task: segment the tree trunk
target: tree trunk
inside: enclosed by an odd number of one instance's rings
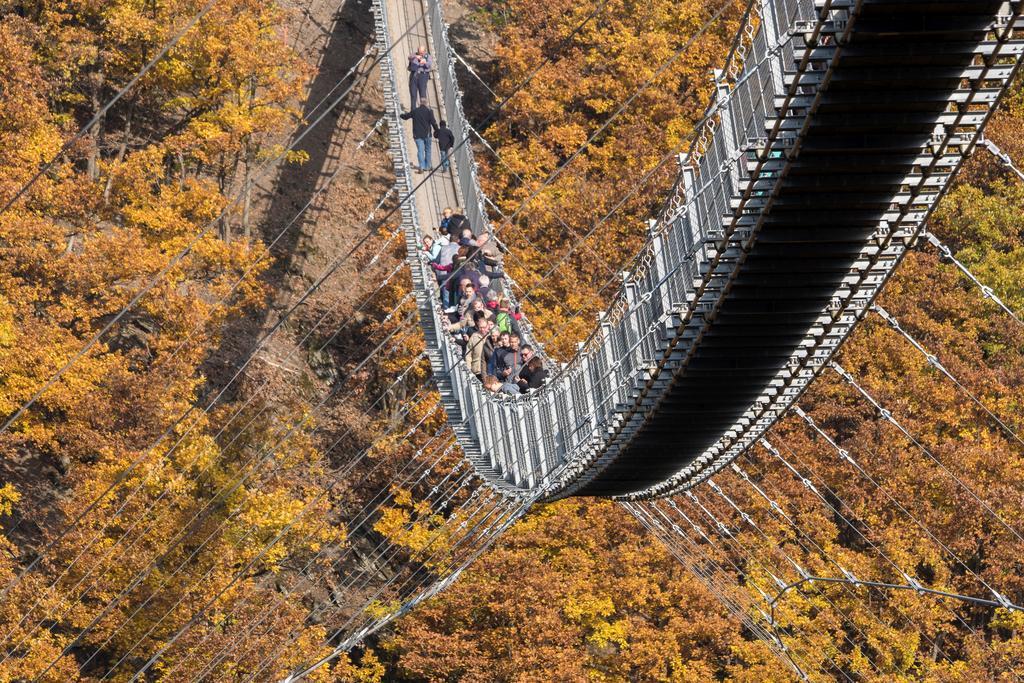
[[[251,171],[252,157],[251,153],[250,142],[247,140],[245,144],[245,166],[243,178],[242,197],[242,224],[244,232],[244,237],[247,244],[251,243],[251,228],[250,224],[251,208]]]
[[[127,149],[128,143],[131,137],[133,122],[133,117],[135,110],[135,100],[133,99],[129,105],[126,117],[126,122],[121,143],[119,146],[115,164],[118,165],[123,162]],[[105,206],[109,205],[109,202],[113,179],[113,173],[110,173],[104,188],[103,197],[103,202]]]
[[[220,234],[221,239],[226,243],[230,243],[231,237],[231,231],[229,217],[227,208],[221,215],[219,220]],[[227,178],[225,154],[221,153],[218,174],[218,185],[222,195],[226,195]]]
[[[104,134],[105,116],[101,116],[95,125],[92,135],[92,143],[87,162],[87,173],[89,178],[94,181],[99,178],[99,167],[100,151]],[[102,94],[105,81],[105,77],[102,64],[99,64],[99,70],[92,77],[93,85],[91,95],[91,100],[93,116],[99,113],[103,106]]]

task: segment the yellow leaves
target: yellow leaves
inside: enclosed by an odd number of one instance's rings
[[[12,346],[15,340],[17,334],[15,325],[14,312],[12,307],[8,301],[4,296],[0,295],[0,349],[8,348]]]
[[[401,604],[398,600],[384,601],[374,599],[363,609],[367,616],[375,620],[383,619],[397,612],[401,608]]]
[[[341,681],[356,683],[378,683],[383,680],[387,669],[372,650],[364,650],[357,664],[353,663],[349,655],[342,655],[334,665],[328,677],[325,669],[324,680]]]
[[[394,544],[416,553],[430,548],[430,554],[437,552],[444,545],[438,541],[438,529],[444,525],[444,518],[433,513],[429,501],[415,501],[410,490],[398,487],[394,487],[392,499],[393,505],[382,508],[380,517],[374,526],[375,530]]]
[[[194,412],[151,448],[207,384],[203,363],[219,342],[225,321],[264,299],[260,276],[272,261],[257,244],[240,239],[225,244],[210,227],[238,190],[237,171],[252,169],[284,148],[260,144],[292,124],[306,69],[279,31],[284,17],[278,5],[260,0],[218,0],[214,11],[112,109],[98,135],[87,136],[0,221],[0,416],[8,416],[62,366],[186,245],[193,247],[153,289],[0,439],[6,460],[0,490],[0,517],[25,512],[18,548],[0,537],[0,580],[5,586],[19,571],[28,546],[45,546],[57,520],[71,520],[105,496],[51,551],[46,561],[0,602],[0,628],[25,644],[0,664],[0,680],[32,679],[88,624],[176,538],[180,543],[123,602],[100,621],[84,648],[101,647],[103,660],[116,661],[142,638],[136,653],[153,651],[188,616],[187,611],[214,595],[268,543],[279,540],[253,571],[282,572],[286,555],[302,562],[346,537],[335,521],[325,457],[309,435],[310,415],[297,413],[299,428],[273,458],[256,459],[281,425],[254,411],[244,415],[251,433],[232,443],[240,425],[219,434],[235,405],[207,419]],[[0,68],[5,74],[0,113],[0,202],[10,197],[93,112],[94,99],[105,101],[205,0],[141,3],[131,0],[45,0],[0,23]],[[283,660],[308,661],[323,654],[324,628],[302,625],[306,612],[299,598],[284,602],[291,619],[263,638],[261,654],[302,626],[302,635]],[[240,625],[227,615],[248,594],[278,595],[249,577],[218,600],[212,624],[196,625],[215,637]],[[30,637],[14,627],[36,600],[55,622]],[[379,680],[381,664],[370,657],[352,668],[354,680]],[[47,675],[55,681],[79,678],[75,658],[66,658]],[[288,163],[303,163],[305,153],[288,154]],[[245,476],[245,485],[225,496]]]
[[[615,614],[615,606],[612,600],[607,597],[589,594],[574,597],[565,604],[564,610],[567,617],[578,622],[587,622]]]
[[[613,619],[617,612],[615,604],[609,597],[592,594],[575,595],[566,602],[564,612],[567,618],[584,627],[588,633],[587,639],[599,648],[613,647],[620,648],[627,644],[628,624],[625,619]]]
[[[291,525],[297,518],[304,506],[302,501],[290,498],[283,490],[268,493],[256,492],[246,495],[241,512],[233,526],[234,531],[231,535],[237,538],[243,549],[243,554],[253,558]],[[260,561],[272,571],[278,571],[277,563],[288,555],[288,545],[277,541],[262,557]]]
[[[21,495],[12,484],[8,483],[0,487],[0,517],[6,516],[11,514],[15,505],[21,500]]]
[[[1013,610],[1007,610],[1003,608],[999,608],[995,610],[991,623],[993,627],[1005,629],[1014,632],[1019,632],[1024,630],[1024,613]]]

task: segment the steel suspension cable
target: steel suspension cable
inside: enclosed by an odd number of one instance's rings
[[[895,506],[918,527],[957,564],[968,574],[972,576],[983,586],[999,600],[1007,600],[986,581],[986,580],[970,567],[923,523],[869,474],[848,454],[844,457],[837,453],[842,460],[850,464]],[[828,502],[824,496],[817,491],[813,484],[782,456],[780,452],[766,440],[762,439],[761,444],[774,456],[779,460],[808,488],[828,506],[834,510],[835,506]],[[893,563],[895,568],[908,583],[916,580]],[[830,493],[835,496],[842,506],[852,510],[833,489],[829,488]],[[782,444],[792,458],[795,454],[790,447],[780,440],[776,436],[776,441]],[[813,470],[809,469],[814,477]]]
[[[811,481],[802,474],[766,439],[762,438],[759,443],[778,460],[809,490],[829,509],[843,520],[844,524],[870,545],[886,562],[892,566],[908,585],[920,585],[919,580],[903,569],[861,531],[850,518],[842,514],[839,508],[820,493]],[[968,574],[971,575],[999,600],[1007,601],[999,592],[994,590],[981,576],[970,567],[923,523],[908,510],[857,463],[848,452],[844,455],[834,448],[841,461],[853,464],[862,477],[867,480],[917,526],[923,530],[928,537]],[[957,612],[947,606],[943,605],[951,615],[988,649],[994,655],[998,654],[981,634]],[[840,506],[854,512],[853,508],[845,502],[839,494],[825,483],[823,478],[808,466],[808,471],[820,480],[830,495],[834,497]],[[776,434],[776,441],[781,444],[794,460],[796,454],[786,443],[779,440]],[[855,581],[858,577],[838,564],[843,575]],[[871,527],[861,519],[866,530],[870,531]],[[1014,678],[1021,679],[1014,671]]]
[[[771,497],[753,481],[749,474],[734,462],[729,465],[738,478],[755,491],[756,495],[767,503],[769,513],[773,518],[783,520],[795,533],[795,540],[807,557],[818,555],[827,563],[832,564],[844,575],[848,570],[834,558],[784,510],[778,502]],[[906,613],[897,605],[892,606],[908,626],[913,626],[921,635],[930,644],[949,661],[952,661],[939,644],[927,634],[923,626]],[[845,589],[850,598],[857,599],[870,610],[870,604],[847,585]],[[808,573],[802,566],[799,572],[802,577]],[[759,475],[764,479],[764,470],[758,466]],[[757,462],[751,458],[750,461],[757,467]]]
[[[787,585],[782,590],[772,601],[771,605],[773,614],[777,602],[788,592],[805,584],[823,583],[842,584],[850,586],[883,589],[894,591],[902,590],[907,591],[912,591],[920,595],[929,595],[954,599],[964,602],[988,607],[1003,608],[1009,611],[1024,611],[1024,607],[1012,604],[1006,605],[994,600],[932,589],[919,585],[898,584],[845,577],[831,577],[807,576],[795,582]]]
[[[552,472],[547,475],[545,475],[545,478],[549,478],[553,477],[556,473]],[[467,416],[466,421],[468,421],[468,419],[472,416]],[[502,435],[502,439],[505,438],[505,435]],[[298,634],[297,634],[293,637],[297,637]],[[538,491],[540,490],[539,488]]]
[[[1016,165],[1013,161],[1010,155],[1001,150],[996,143],[987,137],[983,137],[979,142],[1002,164],[1016,175],[1019,179],[1024,180],[1024,173]]]
[[[289,676],[285,680],[289,682],[300,680],[332,661],[352,647],[360,640],[395,618],[404,614],[430,594],[429,590],[426,594],[412,599],[403,604],[399,609],[390,614],[363,628],[351,637],[337,646],[331,653],[309,666]],[[499,531],[492,534],[487,533],[491,527],[485,529],[484,542],[477,548],[453,570],[451,574],[442,581],[442,585],[448,585],[460,575],[462,571],[490,546],[496,538],[524,513],[531,503],[521,502],[518,506],[512,507],[512,512],[501,516],[497,519]]]
[[[686,534],[680,525],[672,521],[657,505],[655,500],[646,504],[623,502],[636,517],[638,512],[649,518],[648,528],[660,529],[662,533],[654,534],[684,566],[690,567],[695,576],[701,579],[728,609],[779,657],[785,656],[785,660],[797,673],[802,680],[809,680],[804,670],[796,661],[795,653],[787,646],[778,633],[775,624],[771,622],[768,613],[757,607],[770,630],[765,630],[735,598],[730,597],[724,587],[727,580],[740,591],[735,576],[745,576],[741,570],[732,576],[695,541]],[[671,540],[673,534],[687,543],[692,549],[687,555],[689,559],[685,560],[679,553],[687,551],[679,550]],[[699,526],[691,525],[695,532],[710,546],[717,547]],[[699,563],[694,560],[692,553],[699,553],[711,567],[711,571],[702,570]],[[665,521],[667,528],[649,511],[653,510]],[[748,600],[752,600],[749,592],[739,591]],[[716,572],[721,578],[718,585],[713,582]]]
[[[707,479],[708,487],[733,510],[747,526],[753,528],[761,539],[780,554],[782,559],[792,567],[799,578],[807,575],[806,569],[789,554],[778,540],[770,538],[746,511],[742,508],[712,479]],[[827,596],[822,595],[826,602],[840,615],[841,619],[852,626],[863,639],[864,644],[870,643],[870,638],[856,622],[852,614],[848,613]],[[855,591],[848,590],[848,594],[864,606],[869,616],[885,629],[895,629],[896,626],[885,621],[871,609],[869,605],[860,598]],[[934,644],[921,627],[910,619],[907,615],[897,608],[899,616],[903,618],[905,627],[912,627],[919,631],[925,639]],[[861,651],[861,647],[854,643],[844,627],[841,631],[844,639],[856,651]],[[695,491],[691,489],[684,494],[705,510],[705,506],[700,504]],[[884,675],[878,665],[873,659],[869,659],[869,664],[880,675]],[[743,548],[739,541],[733,538],[733,544]],[[806,548],[801,541],[800,546],[806,552]],[[753,551],[748,554],[753,558]],[[802,530],[798,536],[803,535]]]
[[[978,407],[984,412],[1003,430],[1005,434],[1023,447],[1024,441],[1011,426],[1005,422],[989,408],[944,366],[935,355],[930,352],[901,326],[898,320],[878,304],[874,304],[872,308],[888,325],[898,333],[922,355],[928,363],[948,379]]]
[[[53,582],[51,588],[55,586],[60,579],[85,555],[95,542],[97,542],[104,532],[126,507],[128,503],[143,488],[149,479],[148,474],[135,488],[116,511],[108,517],[102,529],[97,533],[86,547],[82,549],[72,561]],[[242,404],[213,437],[216,442],[232,423],[236,417],[242,414],[251,401],[255,399],[270,382],[269,377],[264,380],[262,385]],[[304,341],[310,337],[318,328],[320,323],[330,315],[329,309],[320,319],[293,348],[286,358],[290,358],[292,354],[296,353]],[[261,411],[252,417],[249,421],[235,436],[229,444],[223,444],[221,450],[221,454],[238,438],[242,435],[249,426],[255,423],[257,419],[263,415],[269,408],[265,407]],[[132,525],[125,533],[122,537],[122,540],[129,533],[135,525],[139,523],[148,512],[155,508],[167,493],[167,491],[163,491],[147,508],[142,516],[138,517]],[[347,325],[350,321],[354,319],[359,309],[350,316],[341,327],[336,330],[320,347],[321,351],[327,347],[333,340]],[[183,443],[193,427],[199,422],[197,421],[186,431],[163,457],[167,458],[179,445]],[[215,465],[217,461],[215,460],[206,464],[202,470],[196,476],[201,477]],[[364,358],[359,367],[363,365],[384,347],[382,345],[378,345],[367,358]],[[210,410],[226,389],[224,389],[210,403],[203,412],[204,416]],[[201,455],[197,454],[186,467],[186,470],[192,467],[199,459]],[[354,394],[358,389],[353,389],[344,396],[346,398]],[[148,455],[159,444],[155,444],[147,450],[146,455]],[[63,537],[59,536],[47,549],[48,549]],[[336,389],[326,398],[330,398],[338,390]],[[6,640],[7,636],[0,640],[0,644]],[[388,317],[393,314],[397,308],[390,313]],[[392,276],[398,271],[392,271]],[[108,551],[113,552],[113,546]],[[237,378],[241,371],[234,376]],[[368,298],[364,304],[370,300]],[[404,303],[404,299],[399,304]],[[29,611],[30,614],[34,606]],[[384,281],[389,280],[391,276]],[[378,287],[378,291],[382,288]]]
[[[733,580],[736,584],[737,590],[743,591],[743,587],[739,583],[738,578],[742,578],[747,586],[753,587],[761,597],[766,606],[771,595],[751,581],[748,572],[725,553],[726,559],[735,572]],[[759,606],[758,610],[762,615],[771,630],[770,637],[779,644],[784,654],[795,651],[792,647],[786,646],[779,631],[778,623]],[[711,541],[697,524],[684,513],[672,499],[668,497],[666,501],[671,509],[675,512],[714,547],[718,550],[718,545]],[[674,523],[667,514],[661,511],[656,501],[652,501],[649,506],[659,512],[666,521],[672,524],[672,529],[677,535],[687,538],[688,542],[695,548],[699,548],[699,544],[688,538],[681,526]],[[825,653],[824,657],[839,674],[852,683],[851,677],[840,667],[831,654]],[[775,585],[780,585],[778,577],[771,576]],[[806,652],[802,655],[804,660],[813,656]],[[727,575],[724,569],[719,564],[719,570]],[[701,552],[706,557],[710,557],[710,553]]]
[[[175,636],[175,638],[180,636],[186,629],[181,629],[183,630],[179,630]],[[156,661],[159,657],[160,652],[156,655],[154,655],[154,658],[150,660],[152,661]],[[136,678],[138,675],[140,674],[136,674]]]
[[[1024,537],[1015,528],[1011,527],[997,511],[958,475],[953,472],[916,438],[886,409],[876,400],[841,366],[833,361],[829,365],[844,381],[851,386],[875,408],[879,416],[894,426],[930,460],[936,465],[965,492],[1002,527],[1019,541],[1024,543]],[[829,435],[825,433],[809,415],[797,406],[793,411],[837,451],[849,455]]]
[[[172,540],[172,544],[176,545],[186,539],[188,529],[209,511],[213,511],[213,506],[217,500],[226,499],[232,492],[236,490],[251,476],[252,472],[246,473],[245,469],[257,463],[269,461],[281,446],[297,429],[303,423],[300,421],[288,428],[283,437],[266,453],[256,453],[247,463],[243,463],[243,467],[240,472],[241,476],[235,481],[229,480],[219,492],[212,498],[204,504],[200,510],[196,512],[192,519],[176,535]],[[368,361],[374,357],[378,351],[383,348],[387,341],[387,339],[377,346],[374,351],[361,362],[361,365],[365,365]],[[338,388],[334,388],[321,402],[321,404],[331,398]],[[126,532],[122,539],[132,530],[137,523],[141,521],[142,517],[139,517]],[[345,432],[335,443],[335,445],[341,441],[348,432]],[[379,402],[390,389],[389,387],[378,399]],[[147,512],[155,507],[156,501],[147,508]],[[154,560],[154,564],[149,565],[150,572],[157,560]],[[353,389],[348,395],[354,394],[357,389]],[[76,559],[76,561],[84,554],[84,550]],[[52,588],[56,586],[57,581],[55,580],[51,587]],[[421,359],[417,358],[414,362],[415,365]],[[149,527],[138,537],[141,538]],[[167,492],[165,491],[161,493],[161,498]],[[409,367],[406,372],[413,368]],[[284,431],[283,427],[279,434]],[[209,468],[204,468],[204,472]],[[11,634],[9,633],[4,640]],[[238,438],[239,432],[235,438]],[[169,548],[167,552],[171,550]],[[112,549],[107,552],[112,551]]]
[[[49,544],[42,554],[38,555],[21,573],[0,592],[0,600],[4,597],[13,585],[19,581],[42,560],[46,553],[51,550],[55,542],[66,536],[72,526],[78,523],[82,517],[92,511],[99,503],[119,482],[115,481],[96,499],[80,514],[72,524],[68,526],[59,534],[57,539]],[[517,92],[528,85],[539,72],[543,66],[553,59],[548,57],[537,67],[522,81],[513,90],[491,113],[487,120],[493,118]],[[601,12],[607,0],[601,0],[595,10],[586,16],[584,20],[575,27],[563,41],[562,45],[563,49],[583,28],[587,24]],[[351,85],[342,95],[335,99],[323,114],[316,118],[296,139],[292,141],[291,146],[296,144],[323,119],[351,89]],[[0,433],[4,430],[40,396],[50,386],[59,378],[60,372],[51,379],[48,386],[39,391],[36,397],[20,407],[17,413],[11,417],[3,427],[0,427]],[[121,311],[115,319],[111,321],[107,328],[101,331],[87,347],[92,345],[109,328],[134,305],[141,296],[141,293],[136,299]],[[317,283],[306,292],[310,293],[319,287],[326,278],[342,264],[336,260],[333,268],[329,268],[327,273],[321,276]],[[381,222],[385,221],[408,200],[415,194],[415,189],[412,193],[401,199],[398,205],[390,210],[381,220]],[[395,46],[393,45],[384,54],[378,55],[371,66],[374,66],[387,56]],[[355,252],[364,242],[370,238],[370,234],[362,238],[351,251],[350,249],[350,254]],[[178,256],[183,258],[184,254],[194,246],[194,242],[181,251]],[[146,287],[150,288],[156,284],[160,276],[155,280],[151,280]],[[333,93],[333,89],[320,101],[320,105]],[[74,358],[61,372],[66,371],[77,358]],[[121,473],[121,480],[126,477],[130,472]],[[80,358],[89,349],[87,348],[79,354]],[[168,433],[173,429],[174,424],[165,431]],[[302,299],[291,308],[296,308]],[[280,327],[281,322],[279,319],[277,327]],[[207,230],[213,226],[212,221]],[[138,462],[129,467],[134,468]],[[431,171],[431,175],[437,170],[435,169]],[[405,32],[411,31],[412,27]],[[464,140],[459,144],[464,144]]]
[[[168,638],[136,673],[131,680],[136,681],[141,676],[186,632],[199,621],[216,602],[245,575],[303,518],[310,507],[326,497],[334,489],[332,484],[325,491],[318,493],[310,503],[297,513],[295,517],[278,532],[274,536],[270,543],[264,545],[259,552],[244,565],[230,580],[227,584],[220,589],[211,597],[203,602],[202,606],[192,614],[185,625],[178,629]]]
[[[439,499],[431,503],[431,509],[436,508],[441,515],[453,499],[468,487],[475,474],[464,458],[438,483],[433,486],[425,497],[427,502],[440,491]],[[261,617],[247,626],[240,635],[216,652],[200,671],[192,677],[190,681],[200,681],[219,664],[252,638],[253,632],[273,615],[275,611],[285,600],[280,594],[275,594],[274,604],[264,609]],[[299,602],[314,593],[315,580],[308,570],[321,556],[319,552],[308,560],[297,572],[313,585],[300,592],[294,599]],[[397,544],[392,544],[383,555],[379,551],[389,541],[385,538],[369,554],[375,557],[373,564],[386,566],[401,550]],[[322,606],[313,606],[304,621],[317,620],[321,614],[329,609],[326,603]],[[185,667],[193,659],[193,652],[169,671],[168,676]],[[429,474],[425,471],[409,489],[422,485]],[[257,640],[270,634],[275,627],[271,624],[257,636]],[[412,531],[418,519],[411,519],[403,528],[404,532]],[[444,533],[445,527],[440,524],[427,538],[431,539],[437,534]],[[464,506],[465,502],[448,514],[448,522]],[[341,561],[336,561],[322,573],[329,575]],[[233,606],[227,617],[232,618],[238,610],[238,606]],[[446,450],[445,457],[450,453],[455,444],[450,442]],[[465,466],[466,470],[455,479],[451,477]],[[485,487],[479,487],[470,495],[475,496]],[[332,587],[332,591],[337,595],[343,588]],[[247,596],[241,607],[247,606],[250,602]],[[207,632],[200,644],[212,635]],[[235,658],[243,659],[246,651]]]
[[[431,546],[437,540],[448,532],[448,524],[458,517],[458,510],[473,502],[484,490],[490,495],[491,488],[480,486],[445,520],[445,524],[439,525],[426,539],[427,543],[424,549]],[[297,639],[311,619],[316,619],[318,608],[313,607],[304,619],[302,624],[295,629],[285,640],[278,644],[272,652],[259,662],[260,666],[253,675],[257,675],[268,662],[274,652],[286,647]],[[376,556],[375,564],[382,564],[387,565],[401,550],[396,543],[391,543],[385,537],[368,556]],[[439,500],[438,508],[443,510],[446,505],[465,487],[469,480],[478,476],[470,470],[460,477],[460,482]],[[359,575],[354,577],[334,590],[339,593],[352,591],[358,585],[360,590],[366,586],[372,577],[367,576],[363,582],[359,583]],[[241,636],[239,640],[247,638],[253,629],[265,620],[261,619],[249,626]],[[206,668],[211,670],[217,664],[218,656],[208,664]],[[378,554],[381,548],[390,543],[390,547],[382,554]],[[307,567],[316,560],[315,556],[307,562]],[[340,561],[332,563],[335,567],[340,566]],[[333,571],[333,567],[328,567],[328,572]],[[263,635],[269,634],[272,626]],[[282,600],[278,600],[275,604],[281,604]],[[467,516],[472,519],[474,513]],[[415,519],[409,523],[415,524]]]
[[[811,492],[832,514],[837,516],[847,527],[851,529],[907,582],[911,584],[918,583],[917,579],[904,570],[877,544],[868,536],[863,533],[849,516],[843,514],[842,507],[853,513],[853,508],[843,500],[839,494],[825,483],[824,479],[809,466],[810,476],[818,478],[829,494],[835,498],[839,507],[821,494],[812,482],[783,457],[779,451],[766,439],[762,439],[761,444],[764,449],[784,464],[786,469]],[[953,618],[957,620],[964,628],[983,643],[995,654],[991,647],[969,622],[954,610],[943,605]],[[829,560],[838,568],[843,576],[856,579],[852,572],[829,556]],[[795,453],[783,441],[778,441],[790,454],[795,460]],[[866,531],[871,532],[871,527],[866,522],[862,522]],[[747,459],[753,464],[757,462],[748,454]]]
[[[349,619],[330,633],[323,641],[327,646],[346,633],[352,634],[332,650],[331,654],[317,661],[314,666],[308,667],[291,676],[291,680],[296,680],[334,659],[368,634],[371,629],[375,630],[400,613],[406,612],[403,607],[391,611],[382,619],[370,617],[370,629],[365,625],[360,629],[352,630],[354,623],[368,607],[380,601],[387,592],[399,595],[399,599],[416,592],[421,584],[418,580],[421,570],[429,569],[435,561],[439,561],[439,568],[432,569],[435,576],[447,578],[446,573],[455,571],[455,567],[464,563],[458,557],[457,552],[463,544],[482,540],[485,548],[526,511],[532,499],[513,500],[488,489],[487,496],[493,498],[494,502],[485,502],[476,513],[468,516],[457,524],[458,529],[469,529],[450,547],[439,547],[428,554],[420,552],[422,556],[412,574],[396,586],[395,582],[399,575],[395,573],[365,601],[363,610],[356,610]],[[260,661],[257,668],[247,680],[252,680],[269,665],[274,656],[291,643],[300,634],[298,629],[290,638],[280,643]],[[424,549],[429,551],[445,534],[434,534]],[[478,555],[470,551],[470,562]],[[429,574],[423,582],[430,582]],[[446,557],[451,559],[448,563],[443,562]]]
[[[924,231],[921,235],[934,247],[940,252],[941,258],[950,262],[981,291],[984,298],[992,301],[1005,313],[1019,325],[1024,326],[1024,320],[1005,303],[999,297],[991,288],[980,281],[969,268],[956,258],[951,248],[943,243],[932,232]]]
[[[135,642],[121,657],[109,667],[101,680],[106,680],[135,650],[152,632],[186,600],[189,592],[184,592],[172,606],[165,611],[164,615],[143,634]],[[433,460],[427,465],[428,469],[433,468],[448,455],[449,451],[437,449]],[[205,583],[215,570],[217,566],[212,566],[195,584],[199,585]],[[413,429],[418,429],[433,413],[433,410],[425,415]],[[139,608],[143,607],[158,594],[155,590]],[[134,613],[116,629],[121,630],[129,621]],[[187,565],[188,560],[180,564],[175,573]],[[240,541],[242,542],[251,535],[251,529]],[[350,468],[340,477],[343,478],[352,469]],[[308,540],[311,534],[307,534],[303,541]],[[353,533],[358,527],[350,529],[349,533]],[[98,653],[102,648],[102,644],[96,651]],[[363,454],[371,450],[367,447]],[[409,461],[414,462],[416,457]]]
[[[785,585],[784,573],[779,565],[775,565],[775,571],[771,570],[763,561],[752,552],[745,549],[741,543],[736,539],[736,534],[702,503],[693,490],[687,490],[684,495],[710,520],[712,525],[724,542],[723,552],[729,553],[728,547],[734,548],[738,556],[745,558],[744,567],[750,568],[751,564],[761,568],[777,587]],[[860,634],[867,641],[867,636],[859,626],[854,622],[853,618],[826,596],[825,600],[840,617],[841,621],[846,623]],[[785,552],[781,551],[784,560],[789,563],[798,576],[803,576],[802,567]],[[844,628],[840,630],[846,642],[855,652],[858,648]],[[877,665],[871,662],[871,666],[881,675]],[[678,503],[670,499],[673,509],[677,508]],[[744,569],[746,576],[750,576],[749,569]],[[766,591],[758,589],[762,593],[768,595]]]

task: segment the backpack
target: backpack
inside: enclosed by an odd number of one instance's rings
[[[512,319],[508,312],[504,311],[498,311],[496,318],[496,324],[501,332],[512,333]]]

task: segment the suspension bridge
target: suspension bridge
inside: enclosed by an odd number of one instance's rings
[[[852,331],[867,316],[877,316],[971,400],[1009,440],[1024,445],[1012,424],[973,393],[875,299],[910,247],[926,239],[1017,324],[1020,318],[924,227],[966,157],[983,145],[1012,162],[981,135],[1020,65],[1024,42],[1017,31],[1024,3],[887,0],[751,0],[726,61],[714,75],[716,95],[684,148],[669,156],[680,166],[670,199],[648,225],[644,247],[618,281],[618,292],[576,355],[565,364],[546,359],[550,374],[545,386],[516,398],[486,391],[449,332],[433,273],[420,246],[446,206],[461,206],[473,227],[490,226],[494,237],[514,228],[519,212],[656,79],[652,76],[517,209],[496,217],[479,186],[474,140],[484,142],[464,114],[454,51],[439,0],[373,0],[376,45],[354,67],[378,66],[385,96],[388,144],[396,174],[395,193],[418,318],[441,403],[429,405],[425,388],[408,402],[403,413],[426,412],[404,432],[411,436],[437,410],[444,410],[451,431],[432,435],[392,483],[425,488],[425,501],[445,519],[412,556],[384,540],[370,552],[377,563],[348,571],[341,589],[366,600],[310,613],[307,623],[332,617],[325,658],[292,668],[286,680],[299,680],[334,660],[388,623],[441,591],[535,504],[571,496],[613,497],[660,539],[745,625],[806,679],[817,674],[780,636],[777,606],[786,594],[811,584],[894,590],[1016,611],[1022,609],[997,587],[978,578],[987,595],[963,595],[929,587],[899,558],[884,557],[900,581],[858,576],[819,546],[739,457],[758,444],[833,515],[848,521],[849,513],[812,473],[766,435],[784,415],[795,415],[882,495],[890,495],[862,464],[797,404],[806,389],[823,372],[839,377],[930,460],[945,470],[997,525],[1024,542],[1018,531],[957,476],[833,356]],[[424,44],[437,63],[426,99],[456,136],[450,170],[413,173],[415,145],[401,115],[412,107],[398,62]],[[751,498],[768,503],[773,521],[794,528],[806,553],[821,555],[833,572],[814,574],[769,538],[745,503],[715,480],[733,474]],[[141,680],[244,574],[297,524],[298,517],[266,544],[211,601],[190,607],[189,617],[143,662],[128,662],[129,652],[106,673],[131,663],[134,680]],[[181,659],[162,674],[201,680],[267,627],[268,609],[207,660]],[[289,639],[262,653],[244,681],[271,677],[283,652],[303,631],[297,627]],[[7,429],[141,297],[141,293],[3,425]],[[736,540],[742,526],[777,547],[778,558],[753,558]],[[352,534],[395,496],[391,486],[368,501],[349,523]],[[165,554],[133,579],[104,607],[104,616],[145,581]],[[34,607],[18,623],[26,634],[44,627],[47,615]],[[381,582],[374,567],[404,559],[413,566]],[[41,679],[97,625],[96,618],[35,679]],[[296,429],[283,428],[258,459],[268,460]],[[0,644],[6,661],[28,636],[11,633]],[[326,282],[353,251],[336,259],[310,287],[310,294]],[[352,87],[327,96],[316,126]],[[433,476],[458,447],[466,457],[440,477]],[[907,513],[967,573],[971,567]],[[357,365],[361,368],[395,340],[390,334]],[[344,478],[367,454],[355,453],[336,474]],[[526,319],[522,336],[536,348],[543,348]],[[536,75],[535,70],[493,110],[492,116]],[[513,300],[528,300],[530,292],[510,281]],[[46,548],[2,594],[41,563]],[[658,69],[685,57],[691,40]],[[79,581],[84,597],[92,586],[88,572]],[[303,300],[303,296],[269,332],[271,336]],[[113,486],[82,513],[91,515]],[[393,609],[368,610],[386,600]],[[601,13],[599,2],[584,24]],[[707,25],[725,13],[725,2]]]
[[[556,371],[543,389],[521,399],[498,398],[476,381],[450,334],[420,244],[445,206],[463,205],[472,225],[489,224],[476,172],[447,34],[438,4],[411,9],[401,4],[376,7],[381,49],[413,53],[419,43],[429,43],[438,65],[429,100],[463,143],[454,151],[454,171],[421,179],[411,173],[411,142],[397,115],[412,108],[389,57],[384,68],[394,161],[402,192],[414,199],[403,204],[402,217],[421,321],[447,414],[476,470],[498,488],[518,496],[542,489],[542,500],[572,495],[612,496],[625,500],[649,499],[685,490],[719,471],[753,443],[793,404],[865,313],[921,228],[966,154],[973,150],[999,96],[1018,67],[1021,45],[1011,34],[1018,15],[1006,3],[941,3],[935,7],[903,2],[826,3],[822,2],[754,3],[724,68],[716,74],[717,94],[688,151],[680,155],[681,173],[668,208],[650,223],[650,238],[607,313],[577,356]],[[495,443],[497,433],[514,436]]]

